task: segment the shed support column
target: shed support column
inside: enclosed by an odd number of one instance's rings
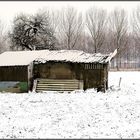
[[[108,88],[108,70],[109,66],[108,68],[108,62],[105,66],[104,64],[105,69],[104,67],[104,93]]]
[[[83,84],[83,80],[80,80],[79,83],[79,89],[83,89],[84,85]]]

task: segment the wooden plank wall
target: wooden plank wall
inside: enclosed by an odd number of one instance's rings
[[[27,66],[8,66],[10,67],[6,66],[8,67],[0,67],[0,81],[28,81]]]
[[[93,67],[91,64],[88,66],[87,66],[88,64],[85,65],[84,76],[84,89],[91,88],[97,88],[97,91],[101,91],[105,92],[105,91],[108,87],[108,64],[93,64]]]
[[[34,68],[33,72],[34,74],[37,70],[39,72],[39,76],[38,78],[58,79],[72,79],[83,80],[84,82],[84,90],[88,88],[97,88],[97,89],[105,91],[108,87],[108,64],[87,64],[69,63],[53,62],[49,62],[45,64],[39,64],[34,66]],[[12,66],[10,67],[0,67],[0,81],[19,81],[24,82],[29,80],[28,77],[28,67],[26,66]]]
[[[66,63],[59,63],[49,62],[45,64],[39,64],[34,66],[34,74],[37,73],[38,73],[37,76],[34,76],[40,78],[55,79],[75,79],[76,75],[75,76],[75,72],[74,68],[75,70],[74,64]]]

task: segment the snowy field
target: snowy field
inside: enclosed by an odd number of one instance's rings
[[[22,94],[2,93],[0,95],[0,138],[140,138],[140,76],[140,72],[109,72],[109,87],[110,87],[106,93],[97,93],[95,89],[90,89],[86,91],[74,91],[70,94],[66,93],[49,92],[45,93],[26,93]],[[123,77],[119,88],[118,86],[120,77]]]

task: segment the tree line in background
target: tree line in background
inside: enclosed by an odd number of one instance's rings
[[[50,11],[46,9],[39,9],[34,15],[30,15],[21,13],[16,16],[13,21],[13,25],[12,30],[7,33],[4,32],[4,26],[0,23],[0,52],[3,52],[7,50],[38,50],[47,49],[51,50],[62,49],[74,49],[81,50],[92,53],[108,53],[113,52],[116,48],[118,51],[117,55],[112,63],[112,68],[139,68],[140,66],[140,9],[139,7],[133,10],[133,12],[128,17],[128,13],[123,9],[118,8],[108,13],[106,10],[94,7],[89,8],[84,14],[78,11],[72,7],[68,7],[63,9],[60,11]]]

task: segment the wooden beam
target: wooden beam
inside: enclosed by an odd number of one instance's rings
[[[115,56],[117,53],[117,49],[115,49],[115,50],[112,54],[111,52],[109,56],[106,60],[106,62],[109,62],[110,64],[110,62],[113,57],[115,57]]]

